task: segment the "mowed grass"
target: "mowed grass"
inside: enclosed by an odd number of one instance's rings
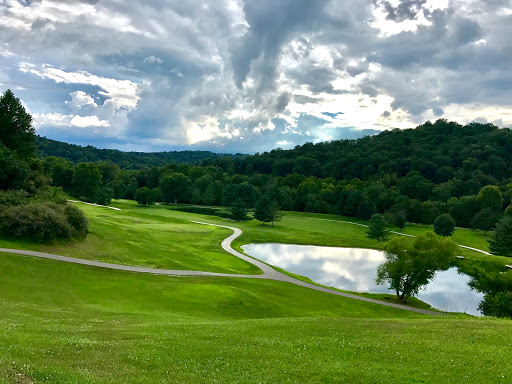
[[[241,251],[240,245],[250,243],[278,243],[382,249],[383,243],[366,237],[367,227],[345,223],[343,221],[366,224],[367,222],[353,218],[331,215],[287,212],[281,221],[272,226],[268,224],[262,225],[259,221],[236,222],[212,216],[201,215],[171,210],[166,205],[147,207],[138,206],[134,201],[122,200],[111,205],[123,209],[119,211],[82,204],[77,204],[86,214],[90,222],[90,233],[85,241],[47,245],[40,245],[18,240],[14,241],[0,238],[0,247],[28,249],[93,260],[157,268],[195,270],[228,273],[256,274],[261,273],[257,268],[224,252],[220,245],[223,239],[231,234],[229,229],[211,227],[189,222],[195,220],[237,227],[243,230],[243,234],[233,242],[233,247]],[[487,236],[480,231],[457,228],[452,239],[460,244],[488,251]],[[476,261],[497,263],[501,265],[510,264],[510,258],[490,256],[460,247],[458,254]],[[432,231],[432,226],[425,226],[408,223],[402,233],[416,236]],[[391,233],[391,238],[399,236]],[[398,227],[389,229],[398,231]]]
[[[24,249],[98,261],[165,269],[192,270],[226,273],[255,274],[262,273],[258,268],[225,252],[221,247],[221,241],[232,233],[229,229],[195,224],[190,222],[194,215],[186,217],[173,217],[169,215],[152,215],[147,213],[152,209],[138,206],[134,204],[127,204],[127,209],[119,211],[83,204],[76,205],[85,212],[89,222],[90,233],[84,241],[58,242],[48,245],[35,244],[31,242],[5,239],[0,238],[0,247]]]
[[[470,319],[462,316],[430,317],[326,294],[285,283],[256,279],[169,277],[116,271],[0,253],[0,383],[261,383],[461,383],[508,383],[512,378],[511,354],[512,346],[511,322],[489,319]]]

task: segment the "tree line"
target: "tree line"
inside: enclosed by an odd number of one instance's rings
[[[108,161],[118,164],[123,169],[142,169],[157,166],[162,166],[168,163],[181,163],[196,164],[206,159],[229,158],[238,158],[246,156],[242,154],[221,154],[208,151],[194,151],[190,150],[180,151],[153,152],[149,153],[141,152],[127,152],[111,149],[99,149],[89,145],[85,146],[76,145],[49,139],[45,137],[35,136],[35,142],[38,158],[44,158],[50,156],[62,157],[74,163],[85,162]]]

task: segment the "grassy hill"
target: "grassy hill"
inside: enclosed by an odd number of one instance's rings
[[[436,318],[323,293],[286,283],[264,280],[210,277],[169,277],[110,270],[22,256],[0,253],[0,383],[179,383],[330,382],[351,383],[386,382],[400,383],[507,382],[512,378],[510,321],[455,315]],[[238,243],[275,241],[345,246],[356,245],[377,248],[379,243],[364,238],[364,227],[317,219],[331,219],[327,215],[288,214],[274,228],[253,222],[235,223],[220,218],[173,211],[164,206],[144,208],[127,201],[116,203],[122,212],[80,204],[89,217],[91,234],[82,242],[46,246],[0,240],[0,246],[36,249],[83,258],[145,266],[250,273],[252,266],[224,253],[219,246],[221,240],[230,233],[227,229],[206,227],[187,221],[193,219],[237,226],[245,231]],[[477,232],[457,230],[459,240],[475,246],[482,244]],[[471,251],[464,251],[469,258],[488,258]],[[428,228],[412,226],[405,230],[418,233]]]

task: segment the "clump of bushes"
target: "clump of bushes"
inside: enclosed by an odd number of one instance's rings
[[[41,243],[47,242],[58,239],[68,239],[72,237],[83,238],[87,235],[88,222],[82,211],[72,205],[66,204],[56,204],[52,202],[34,202],[29,204],[17,205],[6,205],[0,206],[0,235],[13,238],[23,238],[32,240]]]
[[[23,190],[10,190],[6,191],[0,190],[0,205],[7,206],[16,206],[25,204],[29,201],[27,199],[28,193]]]

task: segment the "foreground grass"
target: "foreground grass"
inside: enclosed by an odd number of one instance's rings
[[[146,383],[317,382],[363,383],[376,382],[408,383],[509,382],[512,377],[510,358],[512,342],[510,321],[468,318],[464,316],[434,318],[326,294],[284,283],[255,279],[208,278],[179,278],[127,273],[0,253],[0,383]]]

